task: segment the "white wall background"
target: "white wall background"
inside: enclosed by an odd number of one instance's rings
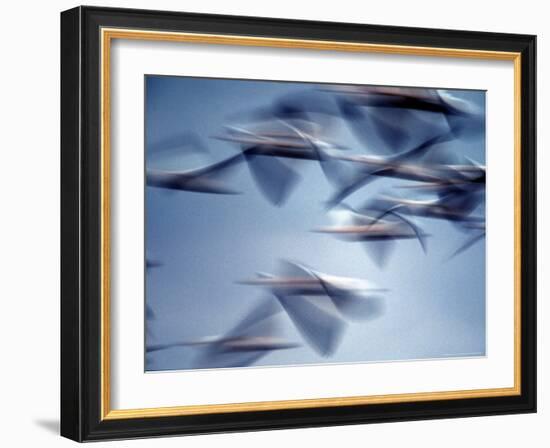
[[[56,0],[48,2],[29,1],[5,2],[2,6],[0,92],[0,124],[2,219],[0,223],[1,311],[0,436],[3,446],[69,446],[72,442],[58,437],[59,391],[59,52],[59,12],[79,4],[71,1]],[[550,392],[546,386],[543,355],[550,336],[541,323],[550,319],[549,313],[543,302],[548,294],[550,271],[547,267],[550,239],[543,229],[550,224],[550,208],[546,196],[550,183],[543,168],[550,162],[544,150],[545,124],[550,119],[548,90],[545,82],[550,56],[545,38],[550,35],[546,2],[532,0],[489,2],[466,0],[448,3],[432,0],[377,2],[370,3],[347,0],[333,2],[282,0],[263,2],[248,0],[202,0],[103,1],[88,4],[168,10],[398,25],[538,34],[538,114],[539,273],[539,414],[533,415],[493,417],[234,434],[117,442],[116,446],[173,446],[206,447],[223,445],[228,447],[285,446],[311,445],[332,447],[339,444],[378,446],[462,447],[467,446],[547,446],[550,436]]]

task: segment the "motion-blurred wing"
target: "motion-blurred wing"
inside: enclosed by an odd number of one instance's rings
[[[388,158],[388,166],[374,169],[365,169],[364,167],[357,169],[355,176],[349,183],[334,194],[327,202],[327,207],[330,208],[340,203],[349,196],[375,179],[377,175],[382,175],[387,171],[391,170],[392,164],[398,163],[417,158],[423,155],[434,146],[450,139],[450,134],[446,133],[428,139],[411,149],[402,152],[394,156]]]
[[[252,176],[263,195],[273,204],[279,206],[285,202],[300,178],[300,175],[296,173],[293,169],[276,157],[248,154],[246,158]]]
[[[333,354],[336,349],[345,326],[344,322],[338,314],[322,308],[312,301],[315,300],[300,296],[276,296],[294,324],[296,328],[309,345],[318,353],[325,357]]]
[[[397,213],[393,213],[393,215],[410,228],[413,232],[417,238],[422,249],[426,253],[427,251],[427,245],[425,235],[418,225],[411,219],[407,218],[401,214]]]
[[[393,153],[400,151],[411,140],[411,133],[416,127],[408,125],[411,117],[411,113],[405,110],[385,109],[367,107],[366,111],[373,124],[374,133],[378,136],[378,140],[382,143],[376,147],[386,147],[386,152]]]
[[[344,228],[352,226],[368,225],[371,221],[368,216],[364,216],[358,213],[351,207],[346,204],[340,204],[328,212],[331,222],[335,228]]]
[[[229,174],[230,170],[237,166],[245,160],[243,154],[239,154],[205,167],[181,172],[173,172],[158,170],[148,170],[146,176],[147,186],[158,187],[167,189],[186,190],[188,189],[193,190],[192,185],[197,183],[198,179],[202,178],[203,182],[207,184],[207,180],[217,187],[209,189],[207,188],[197,191],[218,192],[231,192],[223,186],[222,181]]]
[[[388,260],[395,249],[396,242],[392,239],[387,239],[385,240],[369,241],[363,243],[365,250],[367,254],[371,259],[378,267],[383,268],[387,265]]]
[[[469,141],[483,138],[485,131],[485,118],[483,114],[452,114],[446,116],[448,124],[456,138]]]
[[[384,312],[384,303],[381,298],[372,296],[368,297],[362,294],[340,289],[324,278],[321,274],[317,275],[331,301],[342,316],[350,320],[363,320],[378,317]]]
[[[387,168],[368,170],[362,169],[357,170],[353,179],[345,186],[332,195],[326,203],[327,208],[331,208],[339,204],[358,190],[364,187],[376,179],[376,175],[384,172]]]
[[[185,132],[169,136],[163,139],[148,145],[148,154],[152,155],[163,152],[173,150],[188,149],[190,153],[204,153],[209,151],[197,134],[193,132]]]
[[[271,108],[271,112],[274,117],[285,120],[294,120],[296,119],[311,120],[314,115],[317,121],[322,121],[325,126],[331,119],[338,114],[337,109],[330,96],[323,92],[316,90],[305,90],[301,92],[295,92],[283,96],[276,100]]]
[[[475,235],[469,239],[461,246],[451,254],[451,256],[447,259],[449,260],[455,257],[464,252],[475,244],[483,238],[485,237],[485,232]]]
[[[151,306],[148,304],[146,304],[145,307],[145,316],[147,320],[150,320],[155,318],[155,313]]]
[[[226,333],[225,337],[235,337],[259,335],[264,336],[269,336],[273,334],[273,321],[271,318],[282,311],[281,307],[272,299],[266,299],[249,311],[238,324]]]
[[[406,128],[396,125],[399,121],[388,121],[384,114],[370,108],[363,107],[349,100],[341,99],[339,105],[342,116],[357,139],[367,148],[371,149],[375,148],[377,153],[390,153],[395,152],[405,144],[409,139]]]
[[[450,131],[449,126],[438,110],[432,110],[405,106],[414,106],[413,102],[399,100],[397,96],[387,95],[378,95],[374,94],[355,102],[353,100],[341,99],[339,103],[342,115],[357,138],[368,148],[375,148],[377,153],[395,154],[404,150],[406,146],[411,144],[416,145],[421,142]],[[378,99],[372,101],[372,97]]]
[[[326,128],[338,115],[338,110],[331,96],[318,90],[310,89],[279,96],[271,105],[250,111],[240,112],[232,115],[231,120],[253,122],[275,120],[302,120],[311,122],[313,121]]]
[[[479,205],[484,196],[476,192],[453,192],[445,196],[440,199],[441,203],[453,211],[466,214],[470,213]]]
[[[452,132],[447,131],[440,134],[433,136],[431,136],[410,149],[397,154],[389,159],[392,163],[400,162],[404,161],[408,161],[422,157],[425,157],[432,148],[437,145],[453,140]],[[437,151],[441,150],[439,147]]]
[[[385,310],[385,303],[383,299],[379,297],[368,297],[347,295],[349,296],[342,296],[332,300],[333,302],[343,316],[350,320],[358,320],[362,321],[374,319],[381,316]]]
[[[240,153],[216,163],[214,163],[205,167],[192,171],[192,174],[196,176],[205,176],[213,179],[217,178],[224,177],[233,169],[238,166],[245,161],[244,155]]]
[[[323,172],[327,180],[336,188],[342,188],[342,186],[348,185],[354,182],[360,171],[361,175],[365,169],[358,170],[356,166],[352,162],[340,160],[325,153],[323,153],[319,159]]]
[[[196,359],[195,364],[197,368],[245,367],[251,365],[261,358],[267,355],[272,350],[242,350],[238,348],[231,348],[231,346],[222,342],[213,342],[204,348]],[[272,299],[268,299],[263,301],[247,313],[239,323],[225,334],[221,339],[224,340],[230,340],[233,338],[243,338],[259,336],[274,336],[276,328],[273,317],[282,311],[281,307]]]
[[[286,260],[279,260],[279,273],[282,277],[287,278],[308,278],[317,279],[317,276],[312,269],[305,265],[294,261]]]

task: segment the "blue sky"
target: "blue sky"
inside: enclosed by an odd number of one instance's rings
[[[456,258],[446,261],[450,254],[465,241],[467,235],[448,222],[424,219],[417,221],[428,235],[428,253],[424,254],[415,240],[398,241],[395,252],[383,270],[373,263],[360,243],[345,242],[310,230],[330,223],[322,204],[334,190],[315,161],[293,162],[303,177],[285,205],[278,207],[271,205],[257,189],[246,166],[242,166],[228,181],[244,194],[230,196],[187,192],[171,192],[146,186],[146,254],[164,265],[146,272],[146,300],[156,317],[147,323],[146,345],[192,340],[222,334],[269,294],[261,289],[235,283],[260,271],[275,273],[279,259],[299,260],[321,272],[370,280],[389,290],[385,295],[386,312],[374,321],[349,323],[337,352],[328,359],[318,355],[309,346],[271,352],[254,365],[260,366],[404,360],[485,355],[485,244],[483,240]],[[319,84],[157,76],[146,76],[146,167],[166,170],[189,169],[224,159],[239,152],[233,143],[213,139],[231,119],[244,112],[267,106],[282,95],[319,90]],[[184,347],[155,352],[146,358],[146,370],[191,369],[201,347]],[[153,151],[154,143],[187,130],[198,134],[210,150],[205,154]],[[408,182],[381,178],[351,196],[347,203],[353,206]],[[449,149],[485,164],[485,143],[482,137],[475,140],[451,142]],[[347,129],[344,122],[334,132],[341,144],[355,148],[357,153],[367,152]],[[277,317],[281,334],[291,341],[302,342],[299,334],[283,313]],[[484,109],[485,93],[478,91],[453,91],[453,95],[471,102]]]

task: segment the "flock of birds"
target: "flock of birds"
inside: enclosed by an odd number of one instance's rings
[[[300,181],[299,160],[318,163],[326,179],[333,187],[333,193],[324,204],[333,223],[313,230],[347,241],[364,244],[368,255],[381,267],[385,265],[392,250],[399,240],[414,239],[426,253],[428,235],[415,220],[425,218],[448,221],[466,234],[465,240],[448,258],[456,257],[485,237],[485,214],[479,211],[485,200],[486,167],[447,147],[458,140],[466,143],[484,137],[484,110],[445,91],[435,89],[361,86],[332,86],[280,97],[268,106],[245,115],[246,125],[228,125],[215,138],[235,145],[239,151],[224,160],[196,169],[182,171],[146,170],[147,187],[212,194],[239,194],[228,179],[234,169],[246,164],[259,191],[273,205],[282,207]],[[161,350],[195,347],[199,349],[194,368],[248,366],[275,350],[293,349],[299,345],[278,336],[274,317],[284,312],[308,346],[323,356],[330,356],[337,348],[347,321],[377,318],[384,310],[383,289],[365,280],[331,275],[317,271],[299,262],[280,261],[280,270],[277,274],[258,273],[256,277],[238,283],[265,289],[271,297],[259,303],[234,328],[219,336],[146,346],[147,357]],[[358,155],[328,138],[338,122],[343,123],[364,149]],[[198,151],[206,150],[199,138],[191,133],[183,133],[160,143],[162,149],[187,148]],[[363,194],[369,184],[388,177],[410,182],[399,189],[401,194]],[[355,193],[366,198],[363,206],[353,208],[345,202]],[[148,259],[146,263],[147,270],[161,267],[163,263]],[[148,321],[155,318],[155,312],[147,304],[146,317]]]

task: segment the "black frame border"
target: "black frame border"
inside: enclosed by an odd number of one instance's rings
[[[81,6],[61,13],[61,435],[77,441],[84,441],[306,427],[536,412],[536,67],[536,36],[526,35],[309,21]],[[110,420],[101,420],[101,281],[101,147],[100,143],[101,65],[100,31],[102,27],[317,40],[513,52],[521,53],[521,371],[521,395],[511,396],[281,410]]]

